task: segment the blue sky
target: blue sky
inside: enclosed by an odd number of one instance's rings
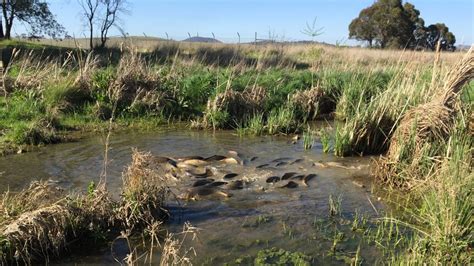
[[[261,38],[269,37],[269,32],[288,40],[310,39],[301,33],[305,26],[306,22],[311,22],[317,16],[317,25],[324,28],[324,33],[315,40],[331,43],[341,41],[350,44],[355,42],[347,41],[348,33],[348,26],[351,20],[357,16],[360,10],[372,4],[375,0],[245,0],[129,0],[131,13],[123,18],[123,26],[126,32],[132,35],[143,35],[164,37],[167,32],[170,37],[178,40],[186,38],[189,31],[190,35],[211,36],[212,31],[217,38],[227,42],[236,41],[238,31],[242,37],[242,41],[249,41],[253,39],[256,31]],[[419,9],[427,25],[438,22],[445,22],[457,38],[457,44],[472,44],[474,39],[474,0],[412,0],[411,2]],[[79,14],[80,10],[77,0],[50,0],[52,10],[71,35],[78,37],[83,37],[85,33],[84,24]],[[21,27],[16,27],[16,32],[22,32]],[[114,30],[113,35],[119,33]]]

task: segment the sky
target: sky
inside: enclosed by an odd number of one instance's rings
[[[238,41],[237,32],[239,32],[242,42],[253,41],[256,31],[258,38],[266,39],[270,35],[286,40],[295,40],[312,39],[300,32],[305,29],[307,21],[311,25],[315,17],[317,27],[324,27],[323,33],[314,40],[330,43],[355,44],[357,42],[348,39],[348,26],[353,18],[358,16],[360,10],[372,4],[375,0],[197,0],[129,0],[129,14],[123,16],[121,23],[124,31],[130,35],[164,37],[168,34],[170,38],[177,40],[188,38],[188,33],[194,36],[212,37],[212,33],[220,40],[227,42],[234,42]],[[427,25],[439,22],[445,23],[457,38],[457,44],[471,45],[474,41],[474,1],[470,0],[410,0],[420,12]],[[80,14],[81,10],[77,0],[49,0],[51,10],[57,16],[57,20],[64,26],[70,35],[77,38],[84,37],[87,32]],[[24,31],[20,24],[14,29],[18,33]],[[119,35],[119,31],[113,30],[110,35]]]

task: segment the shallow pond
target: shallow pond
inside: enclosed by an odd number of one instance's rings
[[[148,133],[125,132],[112,134],[109,156],[111,160],[108,169],[108,185],[110,190],[117,195],[122,184],[121,173],[131,160],[132,147],[151,152],[155,155],[174,157],[197,155],[205,157],[217,154],[227,155],[229,150],[236,151],[244,158],[258,157],[244,165],[228,169],[242,176],[251,176],[255,182],[252,187],[233,192],[233,196],[227,199],[208,199],[186,202],[173,200],[168,203],[172,216],[166,228],[178,233],[186,220],[199,229],[198,239],[185,243],[193,246],[198,256],[194,258],[195,264],[222,264],[246,255],[254,255],[260,250],[273,247],[302,252],[312,257],[312,263],[343,264],[355,256],[357,248],[361,246],[360,254],[366,263],[375,263],[378,257],[377,251],[363,242],[362,235],[352,232],[351,225],[356,211],[369,219],[385,208],[371,192],[373,182],[368,176],[370,158],[339,158],[323,153],[321,145],[317,140],[312,149],[305,151],[301,139],[294,145],[290,137],[239,137],[232,131],[209,132],[174,129],[163,129]],[[38,179],[53,179],[65,188],[85,190],[91,181],[97,181],[102,168],[103,150],[103,136],[98,135],[85,137],[81,141],[44,147],[34,152],[0,158],[0,190],[17,190]],[[90,250],[66,258],[58,263],[83,264],[116,264],[109,246],[99,250]],[[287,172],[297,172],[303,174],[317,174],[307,185],[292,189],[282,189],[266,183],[265,178],[271,175],[280,176]],[[341,214],[329,217],[329,197],[340,202]],[[288,164],[257,169],[256,166],[271,162],[278,158],[287,158]],[[317,167],[322,162],[340,162],[333,167]],[[336,238],[341,238],[334,249],[333,244]]]

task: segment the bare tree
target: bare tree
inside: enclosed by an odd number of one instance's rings
[[[78,0],[83,10],[83,15],[86,17],[89,29],[89,33],[90,33],[89,37],[90,49],[94,49],[93,36],[94,38],[94,25],[99,5],[99,0]]]
[[[99,0],[104,7],[104,12],[102,15],[100,26],[101,37],[101,41],[100,48],[105,48],[109,31],[113,26],[117,27],[122,32],[118,24],[119,16],[128,12],[126,8],[127,2],[126,0]]]

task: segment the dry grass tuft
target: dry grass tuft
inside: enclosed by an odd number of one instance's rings
[[[123,176],[123,181],[122,204],[117,212],[119,219],[124,225],[124,227],[134,229],[137,227],[143,228],[152,224],[157,220],[163,220],[168,217],[168,212],[162,208],[169,191],[167,187],[166,180],[157,173],[152,166],[153,156],[149,153],[145,153],[134,150],[132,157],[132,164],[128,167]]]
[[[189,237],[193,241],[197,236],[197,229],[190,224],[186,222],[184,226],[182,232],[176,235],[170,233],[165,240],[161,257],[160,265],[192,265],[190,256],[196,256],[194,248],[184,249],[184,243]]]
[[[158,90],[160,83],[157,73],[153,71],[152,67],[146,63],[142,56],[135,51],[131,50],[123,53],[123,54],[117,67],[117,77],[114,82],[110,85],[109,92],[110,96],[115,92],[120,92],[119,97],[115,96],[110,98],[119,98],[119,104],[125,104],[132,107],[135,105],[141,103],[145,104],[148,106],[159,106],[163,98],[163,93]]]
[[[218,94],[212,102],[208,106],[210,110],[217,111],[226,111],[233,117],[242,117],[246,115],[252,115],[259,112],[263,111],[263,106],[266,96],[266,89],[259,87],[252,87],[241,92],[230,90],[232,89],[227,90],[223,93]]]
[[[392,185],[414,187],[413,182],[410,182],[410,177],[405,180],[397,180],[393,183],[393,176],[395,176],[401,171],[399,165],[402,162],[406,164],[404,173],[413,177],[426,175],[419,173],[423,158],[430,154],[430,150],[434,151],[436,144],[447,140],[454,130],[457,114],[463,110],[458,97],[464,85],[474,78],[474,58],[472,47],[465,56],[446,76],[444,85],[437,90],[432,88],[435,94],[431,101],[417,106],[406,112],[394,132],[391,139],[389,149],[386,157],[382,158],[378,163],[376,174],[382,181],[392,183]]]
[[[404,141],[409,138],[411,134],[415,134],[415,141],[418,147],[422,146],[425,142],[429,142],[438,139],[445,139],[449,134],[450,130],[453,126],[454,118],[457,112],[457,104],[459,94],[464,85],[474,78],[474,56],[471,48],[462,61],[461,61],[446,75],[444,87],[439,90],[431,102],[418,106],[408,111],[403,117],[393,136],[388,153],[388,157],[393,160],[397,161],[400,154],[399,150]],[[415,148],[415,155],[417,150]]]
[[[318,116],[323,115],[329,114],[335,110],[335,104],[330,97],[326,95],[326,94],[322,88],[317,86],[308,90],[298,91],[294,94],[292,96],[290,101],[294,108],[298,109],[302,114],[305,117],[312,120],[317,118]]]
[[[228,87],[224,92],[217,94],[214,98],[208,100],[204,118],[192,122],[191,127],[203,129],[204,128],[231,128],[243,121],[257,114],[264,112],[265,103],[267,99],[267,93],[266,89],[258,86],[254,86],[248,88],[241,92],[239,91],[235,91]]]
[[[92,87],[92,77],[97,69],[99,61],[97,56],[96,56],[91,52],[87,54],[86,59],[82,58],[82,53],[78,53],[77,60],[79,70],[77,76],[74,81],[73,86],[79,89],[83,90],[90,91]]]
[[[15,194],[8,192],[1,197],[0,208],[0,262],[9,263],[13,262],[30,264],[42,260],[49,261],[50,256],[58,256],[60,252],[66,248],[68,244],[77,240],[93,236],[99,232],[104,235],[125,231],[133,232],[151,227],[156,228],[167,217],[167,213],[162,206],[168,193],[165,182],[152,168],[146,167],[152,158],[150,154],[134,151],[133,162],[128,168],[124,176],[123,193],[120,201],[114,200],[106,189],[100,186],[84,195],[75,196],[66,194],[63,190],[51,183],[45,182],[36,182],[22,192]]]

